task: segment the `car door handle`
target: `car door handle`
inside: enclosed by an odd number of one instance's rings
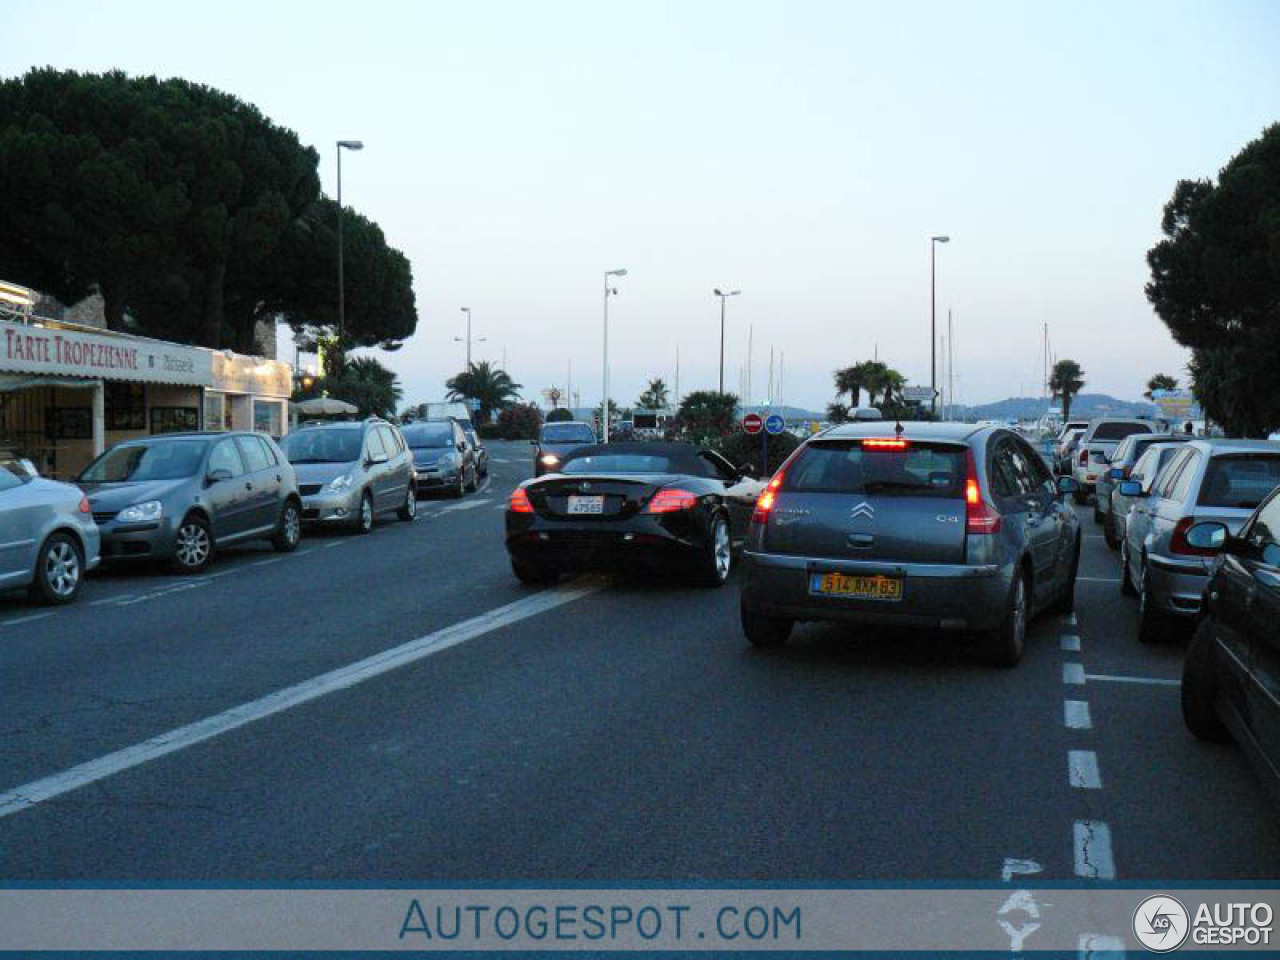
[[[245,489],[248,490],[253,490],[253,484],[250,482],[246,482],[245,485]]]

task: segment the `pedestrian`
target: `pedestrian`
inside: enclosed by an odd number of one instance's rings
[[[1194,427],[1193,422],[1189,421],[1184,424],[1184,433],[1187,435],[1194,435]]]

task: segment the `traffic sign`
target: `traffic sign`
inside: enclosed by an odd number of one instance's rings
[[[742,426],[746,433],[753,435],[761,432],[764,424],[761,416],[757,413],[747,413],[742,420]]]
[[[779,434],[785,429],[785,420],[779,413],[771,413],[764,421],[764,429],[770,434]]]
[[[937,390],[928,386],[907,386],[903,388],[902,393],[904,400],[915,402],[927,402],[932,400],[939,395]]]

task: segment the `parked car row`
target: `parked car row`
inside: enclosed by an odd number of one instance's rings
[[[368,534],[379,514],[394,512],[404,522],[415,519],[419,496],[434,489],[458,495],[475,489],[487,470],[487,453],[468,425],[456,420],[417,422],[402,429],[378,417],[364,420],[306,423],[277,442],[255,432],[181,433],[145,437],[116,444],[98,457],[70,484],[40,478],[18,462],[0,463],[0,590],[27,587],[35,600],[66,604],[78,595],[85,573],[105,561],[153,560],[189,575],[205,569],[221,546],[263,539],[284,553],[296,549],[306,527],[337,528]]]

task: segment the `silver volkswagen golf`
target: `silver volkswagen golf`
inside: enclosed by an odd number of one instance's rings
[[[800,447],[772,479],[757,503],[744,549],[741,614],[744,631],[754,645],[784,643],[796,621],[838,621],[937,628],[966,634],[975,654],[998,666],[1015,666],[1022,658],[1027,620],[1040,610],[1071,612],[1080,550],[1080,523],[1063,496],[1076,491],[1076,480],[1065,476],[1055,483],[1046,465],[1025,440],[1007,429],[959,424],[885,422],[845,425],[827,431]]]

